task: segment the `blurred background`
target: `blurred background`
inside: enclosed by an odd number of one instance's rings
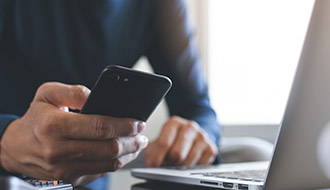
[[[227,137],[257,137],[272,143],[275,142],[298,61],[314,3],[314,0],[274,0],[186,0],[191,23],[195,32],[195,40],[200,52],[200,58],[209,87],[211,103],[217,113],[219,121],[223,127],[222,136]],[[163,124],[168,117],[166,105],[163,101],[147,122],[148,128],[143,132],[151,140],[157,137]],[[129,170],[122,170],[114,173],[111,185],[112,189],[130,189],[130,185],[126,188],[127,180],[138,180],[129,178]],[[146,58],[141,57],[135,68],[146,71],[152,71]]]

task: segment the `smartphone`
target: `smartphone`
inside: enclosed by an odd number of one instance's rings
[[[81,111],[84,114],[94,114],[124,118],[134,118],[139,120],[146,121],[166,94],[170,90],[172,83],[168,77],[160,75],[143,72],[120,66],[114,65],[110,65],[105,68],[100,75],[97,81],[93,87],[89,96]]]

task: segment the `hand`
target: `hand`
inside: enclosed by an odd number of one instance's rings
[[[174,116],[167,121],[164,126],[161,132],[159,137],[154,141],[149,143],[148,147],[144,150],[145,158],[145,162],[148,167],[158,167],[162,165],[192,165],[209,164],[213,162],[217,153],[217,147],[213,142],[209,140],[208,136],[200,127],[196,122],[187,120],[177,116]]]
[[[90,90],[85,87],[77,85],[73,86],[59,83],[44,83],[37,91],[35,97],[28,110],[22,118],[14,121],[7,128],[1,140],[0,159],[2,167],[8,171],[25,175],[41,179],[61,179],[67,182],[77,185],[85,184],[103,175],[102,173],[110,171],[114,171],[136,158],[140,151],[147,146],[148,138],[137,134],[145,128],[145,123],[134,119],[122,118],[124,119],[94,115],[88,115],[68,112],[68,107],[75,109],[81,109],[89,94]]]

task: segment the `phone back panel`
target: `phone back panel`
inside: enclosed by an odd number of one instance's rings
[[[82,110],[82,113],[89,114],[94,114],[125,118],[133,118],[146,121],[162,99],[170,89],[171,85],[171,81],[166,77],[134,70],[118,66],[109,66],[103,70],[89,97]]]

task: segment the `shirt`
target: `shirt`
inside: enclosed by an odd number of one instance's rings
[[[221,128],[210,105],[207,87],[198,58],[197,50],[193,40],[193,32],[189,24],[183,0],[100,0],[96,1],[86,0],[0,0],[0,130],[2,135],[8,124],[15,119],[24,115],[30,104],[38,87],[43,83],[49,81],[56,81],[71,84],[81,84],[91,88],[100,73],[105,66],[112,64],[132,67],[141,56],[147,57],[155,73],[166,75],[173,81],[173,87],[165,98],[171,115],[178,115],[184,118],[195,120],[207,133],[213,142],[218,143]]]

